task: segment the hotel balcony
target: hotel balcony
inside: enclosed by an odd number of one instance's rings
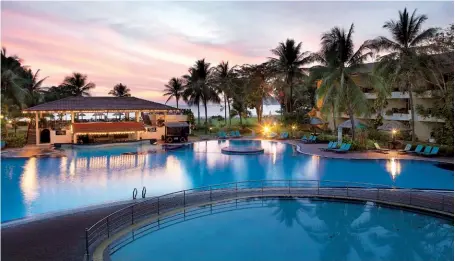
[[[409,94],[408,92],[404,92],[394,91],[395,92],[391,92],[391,96],[387,98],[389,99],[409,99]],[[416,93],[415,96],[417,98],[421,98],[419,99],[426,98],[432,98],[432,96],[431,91],[427,91],[423,93],[418,95]],[[375,93],[365,93],[366,100],[367,99],[377,99],[377,94]]]
[[[384,113],[382,115],[384,120],[397,121],[410,121],[411,119],[411,113],[410,111],[407,113],[393,113],[390,115],[388,115]],[[428,122],[444,122],[444,120],[439,119],[435,117],[424,117],[420,115],[416,114],[415,121]],[[376,114],[372,114],[368,117],[364,115],[360,116],[355,117],[361,119],[376,119]],[[348,115],[344,113],[340,114],[341,119],[342,118],[349,118],[349,115]]]

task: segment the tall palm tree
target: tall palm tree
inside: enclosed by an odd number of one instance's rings
[[[416,15],[416,10],[410,15],[405,7],[403,12],[399,10],[399,15],[398,20],[391,20],[384,23],[383,28],[387,29],[391,35],[391,39],[381,36],[366,42],[366,45],[370,48],[377,51],[388,51],[388,54],[380,57],[378,65],[378,70],[385,70],[383,72],[391,75],[395,84],[404,92],[409,92],[409,101],[411,109],[411,119],[412,141],[415,141],[415,128],[414,123],[415,119],[414,110],[414,102],[413,93],[419,84],[413,76],[418,68],[418,55],[430,51],[432,45],[428,44],[431,39],[437,34],[438,29],[434,28],[422,29],[423,23],[429,18],[425,15]]]
[[[184,88],[184,87],[182,79],[173,77],[175,78],[170,79],[168,83],[168,84],[165,85],[165,94],[164,92],[163,96],[169,96],[167,100],[166,99],[166,104],[171,98],[175,98],[176,100],[176,105],[178,110],[179,100],[183,94]]]
[[[1,92],[2,102],[8,102],[10,106],[15,105],[22,107],[24,106],[26,98],[28,97],[28,92],[22,87],[25,85],[26,81],[23,76],[24,74],[24,68],[22,67],[20,58],[14,55],[9,57],[6,52],[6,48],[3,47],[1,51]]]
[[[297,44],[293,39],[287,39],[286,42],[282,42],[275,48],[270,51],[277,57],[273,58],[269,58],[271,63],[272,63],[279,74],[283,75],[287,84],[289,88],[289,95],[286,99],[286,91],[284,92],[285,98],[285,104],[287,112],[293,112],[293,82],[296,75],[300,73],[302,69],[301,67],[312,62],[312,55],[308,52],[302,52],[302,42]]]
[[[224,102],[225,112],[225,122],[227,125],[227,119],[230,114],[230,107],[231,109],[230,100],[232,97],[233,82],[236,77],[236,73],[235,68],[238,66],[229,67],[229,62],[222,61],[215,69],[214,74],[214,78],[217,90],[222,93]],[[229,125],[231,125],[231,119],[229,116]]]
[[[66,88],[71,91],[72,96],[90,96],[90,95],[89,91],[97,86],[92,82],[87,82],[87,76],[77,72],[75,72],[70,76],[66,76],[61,86],[65,88]]]
[[[322,97],[330,97],[336,94],[335,105],[339,111],[345,111],[349,116],[351,121],[352,135],[352,139],[355,140],[355,129],[354,114],[358,114],[364,112],[368,109],[364,94],[354,79],[359,74],[357,70],[361,67],[363,62],[372,56],[372,52],[368,51],[364,44],[355,52],[352,37],[354,30],[353,23],[347,33],[342,29],[338,27],[334,27],[329,31],[323,34],[321,41],[321,51],[314,57],[319,60],[326,63],[327,70],[324,72],[321,84],[318,90],[318,94]]]
[[[130,91],[131,91],[127,86],[122,84],[123,83],[118,83],[120,84],[116,84],[113,88],[108,94],[111,95],[118,97],[129,97],[131,96]]]
[[[194,73],[196,74],[197,84],[201,90],[202,94],[201,100],[204,106],[205,110],[205,131],[207,134],[208,123],[207,106],[208,102],[218,103],[220,102],[220,98],[214,87],[212,75],[212,71],[210,67],[210,63],[205,62],[205,58],[197,61],[193,66]]]
[[[197,81],[197,77],[196,72],[194,68],[189,68],[188,72],[190,73],[183,76],[182,75],[183,81],[184,89],[182,93],[182,97],[185,102],[190,106],[197,105],[198,119],[198,125],[200,125],[200,105],[202,98],[203,94],[202,93],[202,88],[200,88],[200,86]]]
[[[31,69],[26,69],[24,79],[25,77],[25,81],[24,88],[29,92],[27,104],[30,108],[30,106],[34,106],[42,102],[43,94],[43,90],[42,86],[43,82],[49,77],[45,77],[41,79],[38,79],[40,70],[39,68],[34,74]]]

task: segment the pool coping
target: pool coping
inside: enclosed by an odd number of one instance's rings
[[[255,194],[238,197],[227,198],[214,201],[206,201],[198,203],[194,205],[183,207],[168,211],[156,216],[151,217],[129,226],[115,233],[110,237],[100,242],[96,247],[91,257],[90,261],[110,261],[109,246],[116,241],[121,239],[134,230],[136,230],[146,226],[151,223],[161,218],[173,215],[184,211],[188,208],[196,208],[208,205],[212,205],[239,199],[258,198],[316,198],[324,200],[342,200],[348,202],[372,202],[386,207],[397,208],[402,210],[411,212],[414,211],[418,211],[423,212],[428,215],[434,214],[453,220],[455,214],[422,207],[399,203],[380,200],[352,197],[333,195],[332,196],[326,195],[298,194],[288,195],[281,193],[273,194],[261,195]]]
[[[131,204],[135,204],[147,199],[148,198],[140,198],[142,199],[130,200],[124,200],[98,204],[80,207],[72,209],[51,212],[32,215],[32,216],[6,221],[4,223],[0,223],[0,228],[9,228],[28,224],[37,221],[39,221],[61,217],[78,213],[87,212],[99,209]]]
[[[295,147],[296,151],[300,154],[310,156],[314,156],[331,159],[358,160],[389,160],[395,157],[389,157],[381,156],[386,154],[380,154],[373,158],[356,157],[352,158],[343,157],[343,154],[337,156],[325,155],[308,152],[304,150],[301,142],[297,139],[277,140],[279,139],[267,139],[251,137],[240,137],[242,138],[228,139],[220,139],[214,138],[210,139],[198,140],[189,141],[184,143],[178,143],[184,145],[189,145],[201,142],[224,140],[226,141],[235,140],[267,141],[278,142],[291,145]],[[394,158],[400,160],[414,161],[431,162],[449,164],[455,164],[454,162],[449,160],[438,158],[431,158],[418,157],[414,158]],[[121,145],[130,144],[134,145],[143,142],[147,143],[146,140],[138,140],[140,141],[125,142],[113,143],[99,144],[85,145],[71,144],[75,147],[83,148],[84,147],[86,148],[98,146]],[[1,155],[1,159],[27,159],[31,158],[36,157],[36,155],[30,156],[15,156]],[[51,158],[68,157],[65,155],[56,157],[49,156],[43,158]],[[9,150],[2,150],[0,154],[8,153]],[[15,148],[11,150],[20,150],[24,148]]]

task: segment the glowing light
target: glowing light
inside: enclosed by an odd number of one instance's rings
[[[8,123],[11,124],[12,122],[12,120],[8,120]]]
[[[0,115],[0,119],[3,119],[5,117],[2,115]]]
[[[291,128],[293,129],[291,130],[293,130],[297,129],[296,128],[295,124],[294,126],[293,124]]]
[[[396,129],[392,129],[392,133],[395,134],[397,133],[397,130]]]
[[[266,134],[270,132],[270,127],[266,126],[264,126],[263,129],[264,133],[266,133]]]
[[[30,158],[24,167],[24,171],[25,170],[20,179],[20,185],[25,201],[27,204],[31,204],[34,200],[38,198],[39,194],[39,186],[37,168],[37,158],[33,157],[34,158]]]
[[[394,158],[393,158],[389,161],[388,161],[386,166],[387,170],[391,175],[393,180],[401,173],[401,165],[399,161]]]
[[[278,124],[275,122],[273,122],[273,126],[276,126]]]

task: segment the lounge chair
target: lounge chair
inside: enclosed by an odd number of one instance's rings
[[[419,145],[414,149],[416,150],[412,151],[405,152],[411,154],[416,153],[420,153],[422,151],[423,147],[423,145]]]
[[[305,140],[301,140],[305,143],[308,143],[312,141],[314,136],[313,135],[309,135],[311,136],[307,139]]]
[[[337,145],[337,142],[336,141],[332,141],[328,144],[327,148],[318,148],[322,151],[326,151],[334,149],[336,149]]]
[[[313,136],[313,138],[308,141],[311,143],[316,143],[317,136]]]
[[[235,131],[236,137],[241,138],[242,136],[239,131],[240,130],[237,130]]]
[[[340,147],[339,148],[337,147],[338,143],[336,142],[335,141],[333,145],[332,143],[332,149],[326,149],[326,151],[333,151],[341,149],[344,149],[347,144],[346,143],[342,143]]]
[[[287,139],[289,136],[288,132],[282,132],[280,135],[279,139]]]
[[[308,139],[305,134],[300,140],[301,142],[305,142],[309,140]]]
[[[412,146],[411,144],[407,144],[405,148],[402,150],[398,150],[397,152],[401,154],[404,154],[408,152],[408,150],[409,152]]]
[[[272,139],[276,138],[277,134],[273,132],[271,132],[265,137]]]
[[[351,146],[351,144],[345,144],[344,148],[342,147],[339,149],[333,150],[334,152],[339,153],[347,153],[349,150]]]
[[[436,156],[438,154],[439,148],[440,147],[433,147],[431,151],[432,152],[427,153],[423,152],[424,153],[419,153],[419,155],[426,156]]]
[[[218,139],[228,139],[228,137],[224,131],[220,131],[218,134]]]
[[[416,153],[419,155],[428,154],[431,152],[432,148],[432,146],[426,146],[423,152],[420,152]]]
[[[231,131],[230,133],[230,137],[233,138],[238,138],[238,137],[235,131]]]
[[[374,151],[381,153],[388,154],[389,150],[390,149],[382,148],[375,142],[374,145],[375,146],[375,150]]]

